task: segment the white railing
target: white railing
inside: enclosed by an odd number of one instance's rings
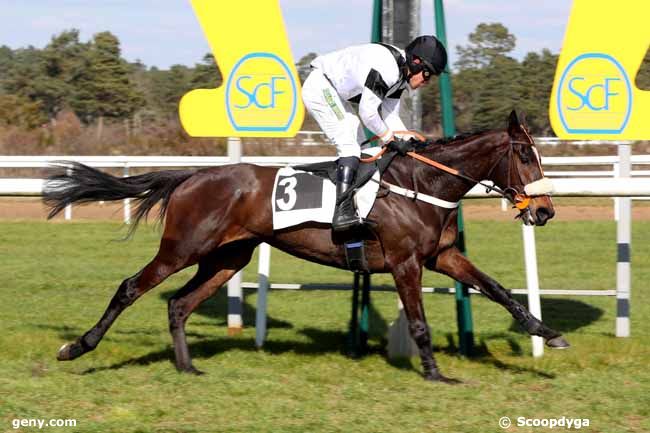
[[[632,170],[631,175],[633,179],[619,181],[615,179],[618,169],[618,156],[586,156],[584,157],[546,157],[542,159],[543,168],[569,166],[611,166],[611,169],[595,171],[546,171],[546,175],[554,179],[557,195],[576,196],[647,196],[646,190],[650,179],[650,170]],[[39,169],[48,167],[54,163],[62,161],[74,161],[98,168],[121,168],[127,177],[131,168],[148,168],[152,169],[165,168],[194,167],[198,168],[228,164],[231,160],[227,157],[140,156],[0,156],[0,168],[26,168]],[[43,180],[34,178],[0,178],[0,196],[39,196],[42,192]],[[321,156],[303,157],[277,156],[265,157],[243,156],[241,162],[269,166],[278,166],[304,164],[336,159],[334,157]],[[650,165],[650,155],[636,155],[631,158],[632,165]],[[473,198],[486,196],[482,187],[475,187],[466,197]]]

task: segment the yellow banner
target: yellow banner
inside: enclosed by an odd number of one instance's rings
[[[574,0],[555,76],[549,110],[552,128],[558,137],[566,139],[650,139],[650,92],[639,90],[635,84],[635,78],[650,44],[650,26],[647,21],[650,16],[650,1],[646,0]]]
[[[294,64],[278,0],[221,1],[213,0],[190,0],[224,78],[223,86],[215,89],[198,89],[187,93],[181,100],[179,108],[181,123],[189,135],[202,137],[245,136],[285,137],[295,136],[303,122],[304,110],[300,93],[300,83]]]

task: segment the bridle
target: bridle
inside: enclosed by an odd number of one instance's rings
[[[486,177],[490,178],[495,168],[500,165],[503,159],[507,155],[508,160],[507,171],[507,186],[503,189],[496,187],[490,188],[512,203],[514,207],[520,210],[520,216],[528,209],[532,196],[527,194],[525,190],[527,184],[522,178],[519,170],[515,170],[520,184],[524,186],[522,191],[512,185],[512,170],[514,162],[515,145],[524,146],[534,145],[534,142],[528,142],[509,139],[509,145],[506,150],[491,168]],[[518,151],[520,158],[525,165],[530,162],[527,157],[523,157],[523,152]]]
[[[512,203],[520,212],[517,217],[521,217],[530,211],[529,207],[531,199],[536,196],[540,196],[549,195],[551,191],[549,187],[545,185],[547,190],[534,194],[527,192],[528,189],[532,190],[531,186],[544,182],[548,182],[544,176],[539,155],[535,151],[535,156],[542,176],[539,180],[527,183],[522,179],[520,171],[516,169],[518,180],[523,187],[521,192],[517,187],[512,185],[512,168],[514,160],[515,145],[524,146],[534,146],[534,141],[523,127],[522,128],[530,142],[514,140],[510,138],[508,147],[495,162],[486,176],[489,179],[493,172],[507,155],[508,161],[507,186],[503,189],[494,184],[491,185],[470,176],[455,169],[423,156],[413,151],[407,152],[407,155],[415,159],[470,182],[481,185],[486,188],[486,192],[488,193],[493,191]],[[411,134],[424,143],[428,140],[420,134],[412,131],[397,131],[397,133]],[[362,162],[371,162],[379,158],[388,149],[384,146],[378,154],[371,158],[361,159]],[[523,163],[527,165],[530,161],[521,150],[516,152],[518,152]]]

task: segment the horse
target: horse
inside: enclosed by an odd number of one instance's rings
[[[192,312],[249,262],[256,246],[263,242],[302,259],[337,268],[347,269],[343,242],[329,224],[309,223],[273,231],[271,197],[277,167],[237,164],[194,170],[167,170],[120,178],[78,163],[67,163],[45,181],[44,201],[50,208],[50,219],[69,204],[132,198],[138,201],[132,228],[160,201],[159,217],[164,220],[162,238],[156,256],[138,272],[122,282],[98,322],[78,339],[61,347],[56,358],[62,361],[73,360],[95,349],[112,324],[125,309],[172,274],[198,263],[196,274],[168,300],[169,329],[172,337],[176,368],[181,372],[204,374],[193,365],[186,340],[185,325]],[[370,273],[391,273],[406,314],[410,334],[418,347],[423,377],[429,381],[456,382],[442,374],[434,358],[430,333],[423,306],[421,280],[423,268],[446,275],[468,286],[476,288],[489,299],[502,305],[529,334],[543,337],[550,348],[564,348],[570,345],[560,334],[535,317],[496,281],[476,268],[456,247],[458,209],[441,207],[388,190],[379,195],[369,215],[374,238],[365,248]],[[445,140],[431,141],[405,156],[397,155],[381,177],[388,183],[412,187],[416,194],[434,196],[449,202],[458,202],[480,180],[492,180],[494,189],[517,204],[523,223],[542,226],[556,214],[548,191],[530,194],[529,187],[545,180],[535,144],[525,125],[513,110],[504,129],[489,130]],[[422,163],[433,159],[444,170]]]

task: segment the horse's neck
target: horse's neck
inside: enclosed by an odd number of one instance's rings
[[[424,156],[453,168],[478,181],[485,179],[498,162],[502,155],[503,144],[506,139],[504,131],[491,131],[476,137],[454,142],[423,152]],[[459,201],[475,184],[460,178],[444,173],[438,169],[428,166],[420,161],[412,160],[407,167],[401,170],[398,176],[399,183],[407,185],[415,180],[420,191],[425,193],[443,198],[450,201]]]
[[[485,179],[489,176],[503,155],[505,149],[504,145],[507,139],[507,132],[503,131],[490,131],[474,139],[470,139],[455,146],[456,152],[452,152],[452,157],[451,166],[456,169],[478,181]]]

